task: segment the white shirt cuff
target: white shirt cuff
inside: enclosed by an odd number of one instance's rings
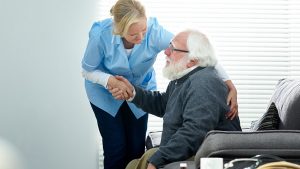
[[[135,97],[136,93],[135,88],[133,88],[133,96],[127,100],[127,101],[131,102]]]
[[[82,72],[82,76],[86,79],[94,83],[100,84],[101,85],[105,87],[106,89],[107,87],[108,80],[111,75],[98,70],[93,71],[89,72],[83,69]]]

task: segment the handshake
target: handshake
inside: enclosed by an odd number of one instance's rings
[[[129,81],[125,78],[117,75],[118,76],[110,76],[107,83],[107,87],[109,91],[115,99],[120,100],[127,100],[133,97],[135,95],[133,94],[134,88]]]

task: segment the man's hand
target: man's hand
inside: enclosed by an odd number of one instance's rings
[[[110,92],[115,99],[122,100],[126,100],[132,97],[133,95],[133,89],[132,85],[128,82],[129,81],[121,76],[112,76],[108,78],[108,83],[107,85]],[[130,85],[127,84],[129,83]]]
[[[156,168],[153,164],[149,163],[147,167],[147,169],[156,169]]]
[[[121,76],[116,76],[116,80],[117,79],[125,83],[127,87],[133,90],[134,87],[132,85],[127,79]]]
[[[238,114],[238,110],[237,95],[237,91],[231,80],[229,80],[225,82],[229,90],[229,93],[227,99],[227,105],[230,105],[230,110],[227,114],[227,118],[230,118],[231,120],[235,118]]]

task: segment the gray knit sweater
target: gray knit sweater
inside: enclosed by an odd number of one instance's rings
[[[167,88],[166,92],[151,91],[147,91],[135,86],[136,95],[132,102],[145,111],[152,114],[163,118],[163,129],[161,143],[158,150],[148,161],[150,162],[158,168],[172,162],[185,160],[194,155],[202,143],[207,133],[211,130],[223,130],[230,131],[241,130],[239,119],[237,116],[234,120],[226,119],[225,114],[230,110],[226,103],[228,92],[226,85],[217,75],[215,69],[211,67],[204,68],[198,67],[179,79],[170,82]]]

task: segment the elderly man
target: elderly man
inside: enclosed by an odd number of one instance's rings
[[[194,155],[204,139],[206,134],[211,130],[217,130],[236,131],[241,130],[239,119],[237,115],[233,120],[226,118],[226,114],[229,110],[226,100],[228,90],[224,82],[218,76],[214,67],[217,61],[211,44],[205,35],[195,30],[186,30],[176,35],[165,52],[167,60],[166,65],[163,71],[164,76],[171,80],[167,88],[166,92],[150,91],[144,90],[137,86],[132,86],[125,78],[117,77],[134,90],[134,96],[130,100],[137,106],[147,112],[163,118],[163,129],[160,147],[156,150],[151,150],[150,152],[146,152],[140,160],[133,161],[126,167],[129,169],[157,169],[169,163],[188,159]],[[118,99],[122,99],[123,97],[120,90],[116,89],[111,89],[113,96]]]

